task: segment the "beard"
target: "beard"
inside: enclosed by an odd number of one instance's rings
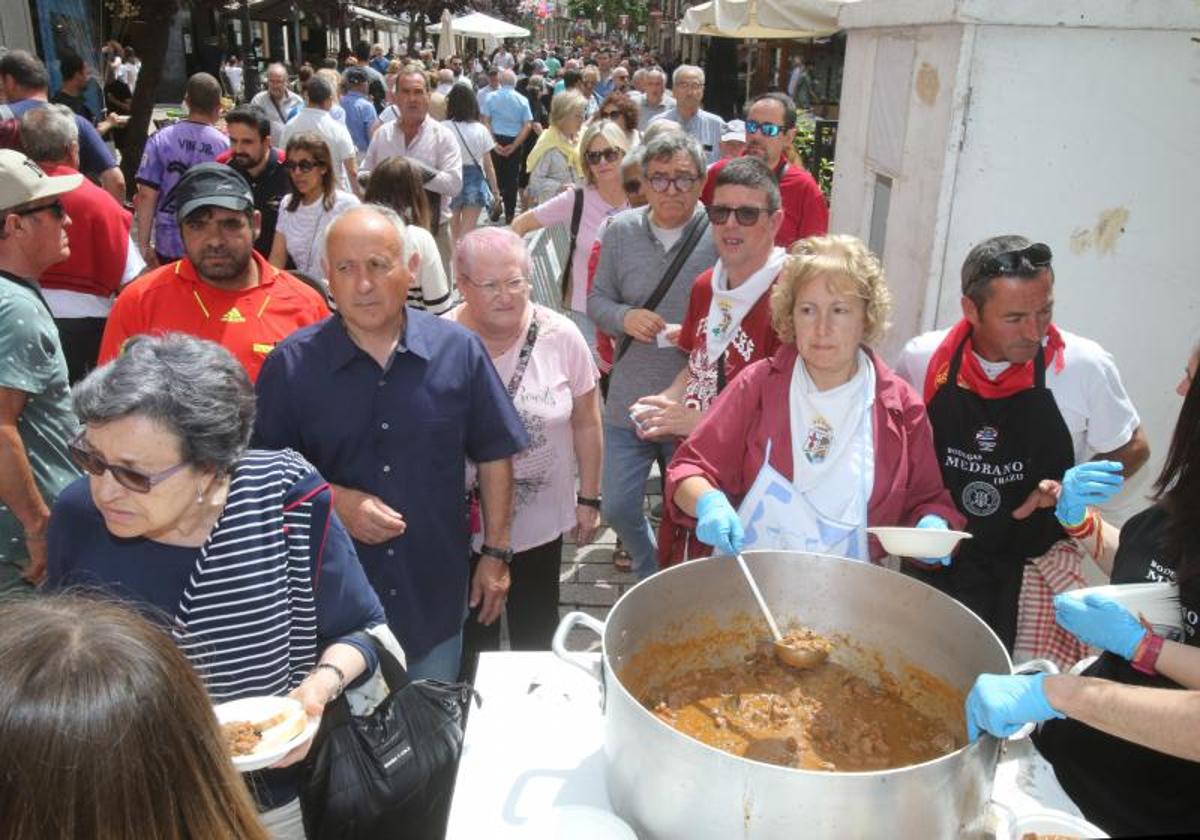
[[[218,285],[239,279],[244,276],[250,261],[250,248],[243,253],[227,250],[202,254],[199,259],[193,261],[199,275],[202,279]]]

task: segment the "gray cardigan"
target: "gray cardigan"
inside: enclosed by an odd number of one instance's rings
[[[566,156],[558,148],[551,148],[544,153],[530,172],[529,191],[535,202],[541,204],[559,194],[565,185],[572,185],[576,183],[574,173]]]
[[[624,334],[623,319],[631,309],[641,308],[653,292],[683,242],[683,236],[666,252],[648,223],[649,207],[623,211],[610,220],[601,240],[600,256],[592,289],[588,297],[588,315],[599,329],[611,336],[619,343]],[[674,347],[659,348],[657,344],[633,340],[624,356],[617,362],[610,376],[609,390],[604,410],[604,423],[630,428],[629,408],[639,397],[660,392],[670,384],[686,361],[685,353]],[[700,274],[713,267],[717,259],[711,230],[708,226],[655,311],[669,324],[681,324],[685,316],[693,283]],[[704,207],[697,203],[691,222],[704,215]]]

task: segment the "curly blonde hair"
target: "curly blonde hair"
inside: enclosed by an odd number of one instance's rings
[[[866,302],[864,342],[873,345],[888,328],[887,320],[891,305],[891,297],[880,262],[857,237],[846,235],[825,235],[806,238],[793,244],[772,292],[770,303],[772,324],[780,340],[789,344],[796,340],[793,314],[797,292],[816,279],[822,278]]]

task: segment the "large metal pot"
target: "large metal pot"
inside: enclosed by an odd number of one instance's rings
[[[732,557],[715,557],[675,566],[640,583],[618,601],[604,624],[579,612],[565,616],[555,636],[555,653],[571,660],[563,645],[570,628],[583,623],[601,633],[607,791],[615,812],[634,827],[640,837],[662,840],[732,840],[736,838],[951,838],[981,836],[1001,742],[987,736],[937,760],[899,769],[875,772],[825,773],[768,765],[725,753],[677,732],[644,708],[619,677],[646,643],[676,641],[713,632],[714,627],[744,623],[758,611]],[[1012,664],[1000,640],[977,616],[952,599],[915,580],[874,566],[821,555],[769,551],[744,555],[779,623],[795,621],[823,632],[844,634],[880,656],[885,667],[896,675],[915,665],[965,695],[978,673],[1009,673]]]

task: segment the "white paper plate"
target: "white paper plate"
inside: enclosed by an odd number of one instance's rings
[[[908,557],[922,559],[934,559],[949,555],[962,539],[969,539],[972,535],[966,532],[950,530],[925,529],[912,527],[867,527],[867,532],[876,536],[889,554],[898,557]]]
[[[1060,835],[1083,838],[1105,838],[1110,837],[1096,826],[1079,817],[1061,811],[1047,810],[1027,813],[1013,819],[1009,826],[1009,836],[1014,840],[1021,840],[1026,833],[1035,833],[1041,835]]]
[[[610,811],[591,806],[579,805],[563,805],[554,807],[530,820],[520,833],[520,837],[541,840],[637,840],[637,836],[630,826]]]
[[[1104,585],[1073,590],[1067,594],[1081,599],[1088,594],[1097,594],[1113,600],[1122,605],[1136,617],[1141,616],[1151,623],[1157,634],[1172,638],[1181,634],[1183,629],[1183,619],[1179,601],[1178,585],[1171,583],[1138,583],[1132,584]]]
[[[292,698],[279,696],[245,698],[220,704],[213,708],[219,723],[247,720],[262,720],[273,716],[288,708],[300,708],[300,702]],[[308,724],[301,733],[273,750],[253,753],[249,755],[232,757],[232,762],[238,771],[244,773],[262,769],[273,765],[293,749],[314,737],[320,722],[318,718],[309,718]]]

